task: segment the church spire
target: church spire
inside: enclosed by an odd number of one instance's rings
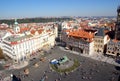
[[[18,25],[17,19],[16,18],[14,24],[17,25]]]

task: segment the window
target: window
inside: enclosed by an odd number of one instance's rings
[[[94,41],[97,42],[97,40]]]
[[[97,41],[100,43],[100,40]]]
[[[114,54],[114,52],[111,53]]]
[[[98,46],[99,48],[99,45]]]

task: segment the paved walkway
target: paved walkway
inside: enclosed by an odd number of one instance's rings
[[[29,64],[28,61],[23,61],[25,62],[15,64],[9,67],[9,69],[20,69],[25,67]]]
[[[85,54],[81,54],[77,52],[69,50],[67,50],[63,47],[60,47],[61,50],[72,53],[78,55],[91,58],[92,59],[104,62],[118,66],[120,66],[120,64],[116,63],[115,60],[115,59],[108,57],[103,56],[105,55],[99,54],[95,54],[91,55]]]
[[[59,64],[61,65],[57,67],[60,69],[66,69],[72,66],[73,66],[74,62],[69,60],[69,61],[66,62],[62,64]]]
[[[12,78],[9,76],[5,77],[5,78],[0,80],[1,81],[12,81]]]
[[[4,71],[0,71],[0,81],[11,81],[11,78],[9,74],[4,73]]]
[[[9,70],[12,69],[20,69],[26,67],[28,65],[28,61],[24,61],[24,62],[17,64],[12,65],[8,68]],[[5,72],[1,72],[0,74],[3,74],[5,76],[0,76],[0,81],[12,81],[10,75],[6,74],[3,73]]]

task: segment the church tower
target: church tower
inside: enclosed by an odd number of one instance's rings
[[[17,19],[15,19],[14,28],[15,29],[13,29],[15,33],[19,33],[20,31],[20,27],[18,25]]]
[[[117,19],[115,31],[115,38],[116,40],[120,40],[120,5],[117,10]]]

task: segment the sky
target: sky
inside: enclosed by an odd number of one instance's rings
[[[117,8],[119,4],[120,6],[120,0],[0,0],[0,19],[4,19],[17,18],[24,18],[28,17],[26,18],[35,17],[51,17],[68,16],[116,16],[117,14]]]

